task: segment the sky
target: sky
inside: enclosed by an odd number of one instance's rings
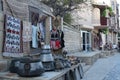
[[[118,3],[120,3],[120,0],[117,0]]]

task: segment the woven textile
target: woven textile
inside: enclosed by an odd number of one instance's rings
[[[30,22],[24,21],[23,24],[23,42],[28,42],[32,40],[32,27]]]
[[[6,15],[5,20],[5,30],[4,41],[5,39],[4,43],[3,56],[14,57],[19,57],[23,56],[22,52],[23,54],[22,43],[22,31],[21,20],[13,17],[11,16]]]

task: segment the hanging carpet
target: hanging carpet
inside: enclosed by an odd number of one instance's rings
[[[8,15],[6,15],[5,18],[5,22],[4,31],[5,29],[4,34],[4,40],[3,47],[4,45],[3,50],[3,56],[12,57],[19,57],[23,56],[23,52],[22,45],[23,47],[22,42],[22,29],[21,20]]]

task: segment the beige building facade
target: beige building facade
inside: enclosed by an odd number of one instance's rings
[[[92,38],[92,31],[94,28],[92,25],[92,5],[90,1],[86,2],[86,4],[80,4],[78,8],[78,9],[75,10],[71,12],[71,15],[73,19],[72,24],[74,26],[79,27],[79,28],[80,34],[79,32],[80,36],[80,50],[83,51],[87,51],[91,50],[92,46],[92,40],[91,42]]]
[[[81,43],[80,50],[84,51],[104,49],[104,45],[107,43],[109,44],[113,44],[117,45],[118,42],[117,39],[118,30],[116,29],[119,29],[119,21],[117,17],[118,17],[118,5],[116,1],[117,0],[109,0],[105,1],[99,0],[90,0],[85,3],[87,4],[82,4],[77,8],[79,9],[73,10],[71,14],[73,18],[72,25],[80,28],[80,34],[81,40],[80,38]]]

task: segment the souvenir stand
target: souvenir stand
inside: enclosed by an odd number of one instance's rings
[[[4,41],[3,46],[4,44],[3,51],[3,55],[4,57],[8,57],[12,59],[10,63],[10,67],[8,72],[4,72],[0,73],[0,79],[5,80],[71,80],[72,77],[73,79],[74,80],[80,80],[83,76],[83,70],[80,62],[77,57],[72,56],[64,56],[68,52],[64,52],[63,49],[65,47],[64,42],[64,33],[61,28],[59,22],[60,24],[59,20],[57,20],[54,22],[51,20],[53,19],[52,17],[48,15],[43,13],[42,11],[37,8],[31,7],[34,5],[31,3],[29,3],[29,5],[25,3],[23,6],[22,10],[18,11],[20,5],[21,7],[22,3],[19,3],[18,7],[15,8],[13,7],[14,10],[12,10],[11,6],[14,1],[9,4],[7,2],[5,9],[5,13],[9,13],[11,15],[6,15],[5,20],[4,31],[5,29],[4,37]],[[21,21],[21,16],[24,16],[22,15],[18,15],[20,12],[24,12],[24,7],[25,9],[25,14],[29,14],[30,20],[29,22],[28,19],[28,15],[22,18],[27,18],[22,20]],[[16,16],[13,15],[14,11],[17,11]],[[51,66],[51,62],[54,67],[50,68]],[[10,10],[9,12],[7,9],[8,7]],[[12,5],[16,6],[18,5],[14,4]],[[50,60],[50,58],[51,54],[52,56]],[[4,4],[6,3],[3,0]],[[8,2],[10,1],[8,0],[7,0]],[[25,20],[27,21],[22,21]],[[46,65],[47,62],[47,67]],[[41,57],[42,55],[42,59]]]

